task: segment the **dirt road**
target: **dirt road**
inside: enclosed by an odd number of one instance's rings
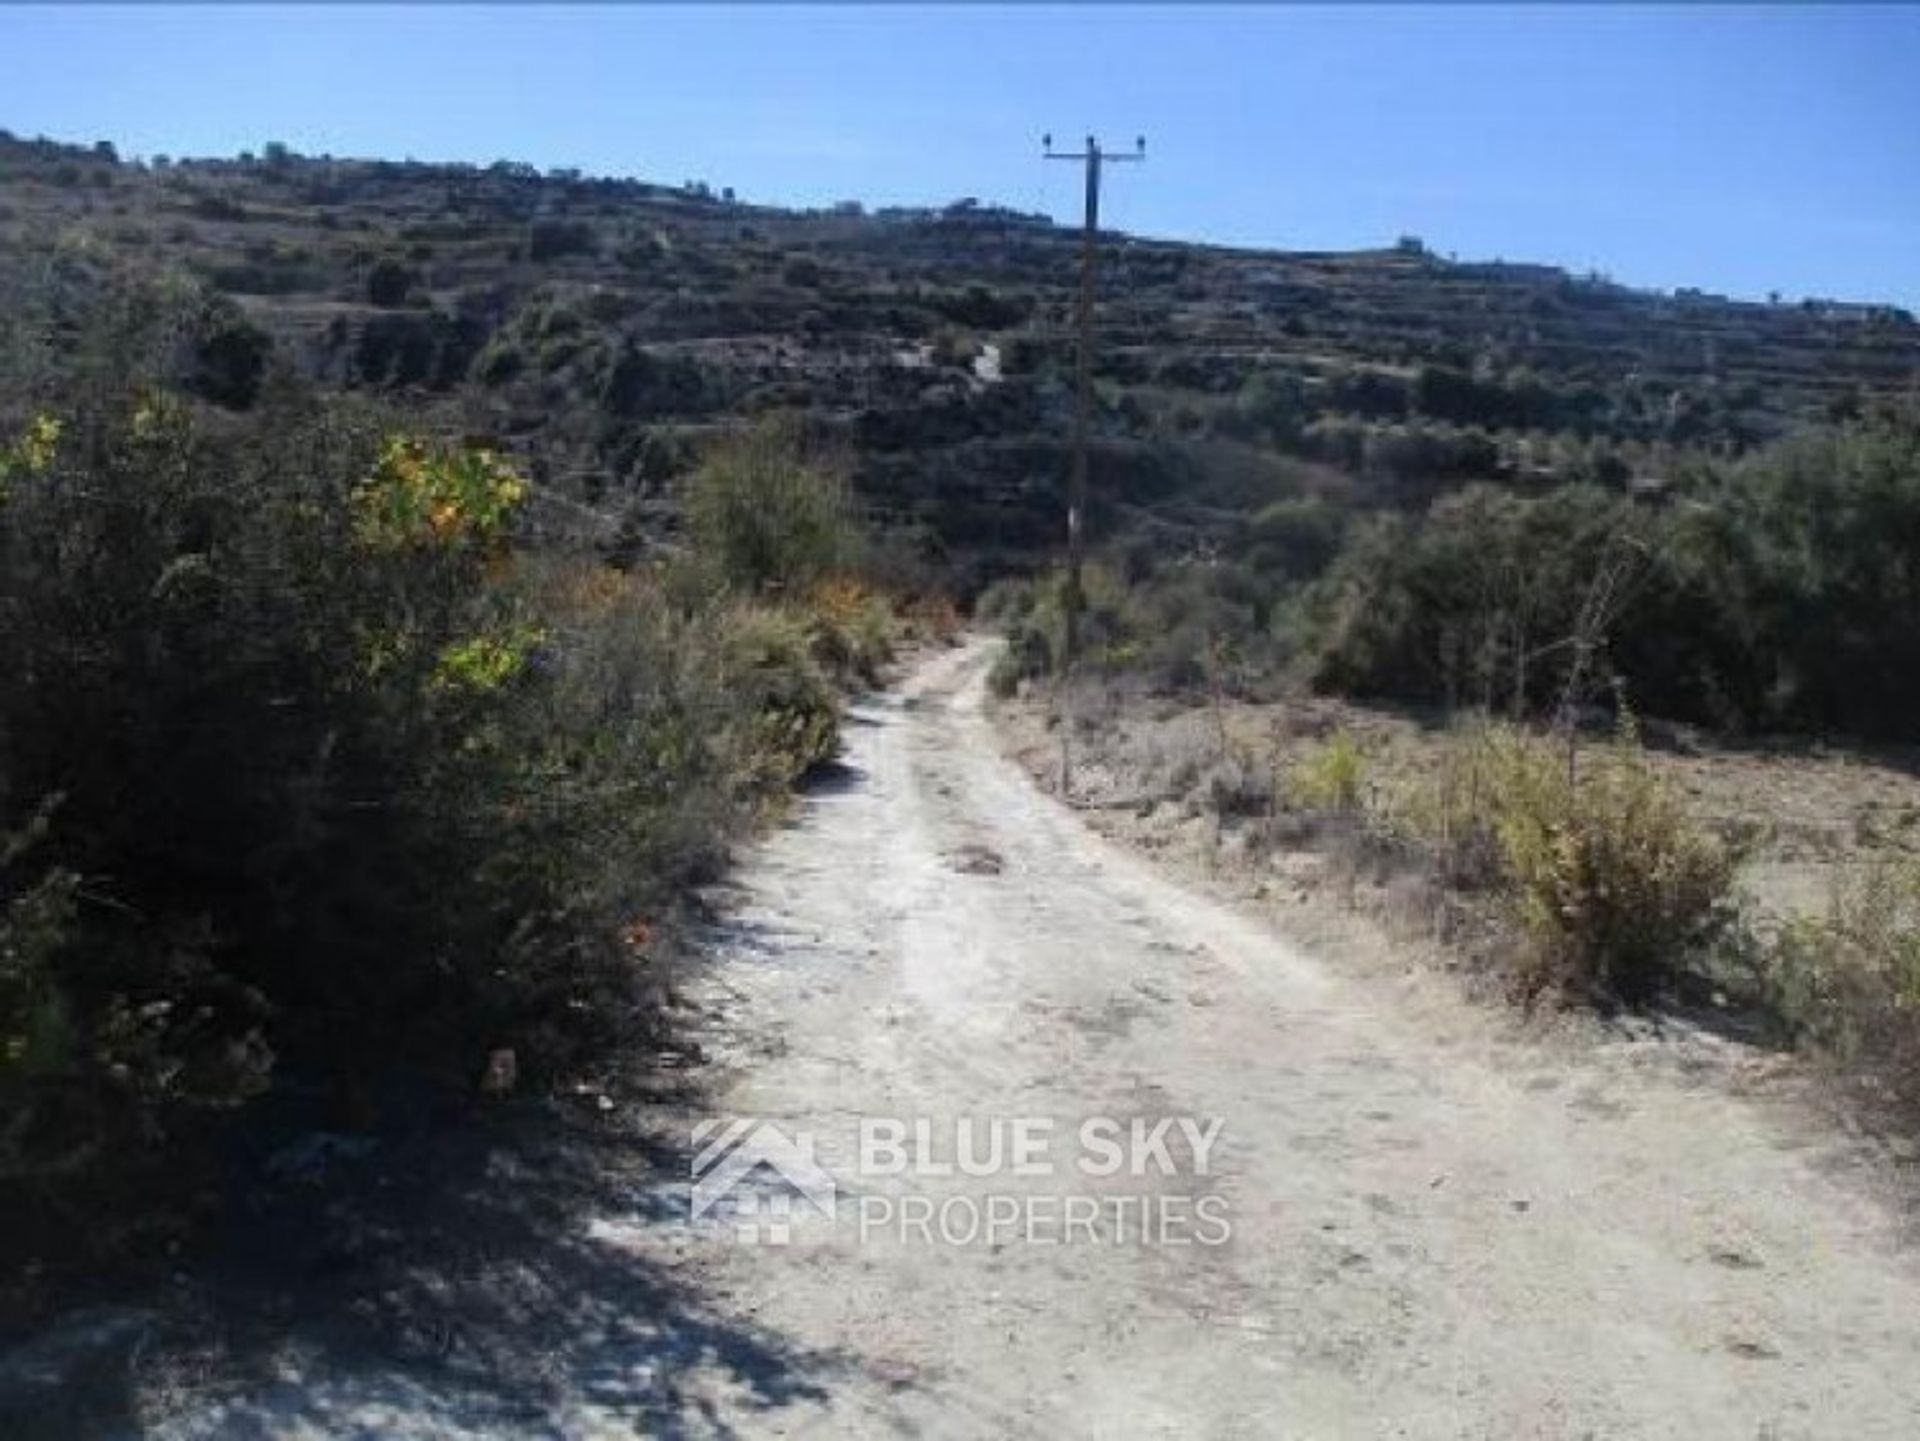
[[[1002,756],[981,702],[988,649],[978,643],[925,660],[900,689],[857,710],[844,771],[749,859],[707,976],[714,1111],[810,1138],[839,1187],[832,1220],[796,1201],[784,1245],[764,1212],[749,1244],[725,1206],[691,1224],[685,1177],[661,1174],[546,1245],[547,1258],[494,1257],[484,1322],[462,1303],[448,1341],[468,1389],[374,1364],[294,1368],[278,1390],[168,1427],[174,1435],[792,1435],[1622,1438],[1907,1438],[1920,1434],[1920,1277],[1859,1151],[1729,1090],[1724,1069],[1515,1039],[1484,1010],[1415,1004],[1377,969],[1330,965],[1095,836]],[[1052,1123],[1049,1170],[892,1175],[857,1165],[863,1125],[925,1122],[924,1161],[956,1160],[962,1121],[985,1127]],[[1202,1148],[1176,1126],[1140,1173],[1086,1174],[1081,1125],[1218,1121]],[[1064,1224],[1074,1203],[1103,1208],[1094,1226]],[[763,1168],[744,1194],[787,1195]],[[946,1222],[903,1224],[914,1201]]]
[[[1092,835],[1002,758],[981,707],[986,651],[977,645],[935,657],[852,727],[848,771],[750,864],[731,952],[712,981],[730,1018],[724,1110],[810,1132],[843,1186],[834,1223],[796,1213],[789,1245],[745,1244],[727,1227],[606,1226],[607,1242],[671,1254],[762,1324],[811,1352],[842,1358],[811,1399],[756,1412],[737,1386],[683,1379],[707,1416],[748,1433],[1312,1437],[1909,1437],[1920,1433],[1920,1275],[1899,1248],[1890,1215],[1819,1145],[1722,1089],[1661,1070],[1490,1045],[1394,1009],[1390,990],[1327,970],[1266,929],[1169,882]],[[1224,1126],[1201,1177],[1187,1154],[1176,1176],[848,1176],[862,1118],[927,1118],[935,1157],[956,1148],[959,1118],[1054,1118],[1056,1144],[1088,1118],[1217,1118]],[[966,1213],[930,1240],[886,1221],[910,1192],[950,1200],[1024,1197],[1059,1192],[1219,1195],[1233,1232],[1223,1246],[1034,1233],[964,1244]]]

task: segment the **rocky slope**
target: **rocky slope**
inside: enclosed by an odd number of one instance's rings
[[[988,560],[1031,553],[1055,539],[1078,236],[1043,219],[963,201],[938,210],[777,211],[708,192],[498,164],[488,167],[303,158],[271,146],[263,158],[130,165],[111,151],[0,136],[0,266],[19,272],[37,258],[189,273],[234,302],[219,400],[245,404],[277,363],[330,386],[397,394],[449,426],[510,439],[569,517],[609,536],[651,534],[703,430],[764,408],[803,405],[847,442],[865,491],[882,515],[921,526],[933,551]],[[1534,483],[1579,472],[1624,484],[1677,446],[1733,450],[1912,385],[1920,371],[1920,324],[1895,307],[1818,302],[1752,304],[1695,292],[1644,292],[1542,266],[1443,261],[1409,237],[1392,250],[1341,254],[1252,252],[1111,235],[1104,264],[1100,492],[1114,507],[1143,506],[1181,525],[1297,485],[1303,462],[1388,490],[1476,475]]]

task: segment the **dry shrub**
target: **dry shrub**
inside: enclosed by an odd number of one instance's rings
[[[1531,991],[1556,983],[1637,1003],[1652,998],[1688,956],[1708,946],[1729,918],[1734,858],[1727,846],[1691,821],[1682,796],[1649,766],[1629,724],[1612,744],[1582,752],[1575,767],[1563,746],[1507,726],[1479,726],[1460,732],[1433,771],[1433,783],[1407,798],[1395,819],[1436,861],[1445,880],[1466,888],[1492,885],[1525,939],[1522,980]]]
[[[1687,955],[1704,947],[1727,921],[1734,861],[1724,844],[1695,826],[1680,794],[1651,768],[1630,733],[1584,757],[1576,773],[1560,747],[1509,731],[1495,738],[1489,810],[1517,917],[1534,944],[1532,958],[1539,981],[1556,980],[1638,1002],[1652,998]]]
[[[905,606],[902,619],[905,637],[910,640],[923,640],[941,644],[952,644],[965,628],[965,620],[951,597],[942,592],[919,595]]]
[[[1764,979],[1769,1007],[1795,1040],[1845,1061],[1866,1063],[1884,1071],[1904,1095],[1920,1096],[1920,863],[1878,864],[1836,885],[1826,915],[1797,918],[1782,928],[1765,958]]]
[[[807,595],[806,622],[813,657],[831,677],[842,684],[879,685],[882,669],[894,656],[896,625],[892,609],[885,599],[858,579],[847,575],[836,575],[818,582]]]
[[[1379,819],[1384,828],[1428,857],[1442,883],[1455,890],[1472,892],[1493,890],[1504,881],[1505,870],[1499,837],[1491,819],[1497,758],[1508,737],[1475,720],[1464,725],[1430,758],[1418,783],[1391,797]]]
[[[1205,772],[1209,804],[1214,813],[1225,820],[1271,816],[1276,806],[1276,785],[1272,768],[1261,762],[1244,746],[1232,746]]]

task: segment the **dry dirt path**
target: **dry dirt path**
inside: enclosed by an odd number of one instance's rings
[[[177,1435],[729,1435],[1049,1437],[1909,1438],[1920,1434],[1920,1276],[1863,1174],[1835,1169],[1841,1148],[1677,1067],[1613,1065],[1600,1053],[1489,1042],[1494,1022],[1463,1007],[1444,1025],[1378,976],[1318,962],[1270,930],[1098,838],[1003,757],[981,701],[989,648],[978,641],[920,662],[901,688],[856,710],[844,770],[745,862],[704,991],[715,1111],[809,1134],[840,1184],[835,1220],[797,1211],[788,1244],[745,1244],[728,1218],[688,1223],[686,1181],[666,1178],[580,1227],[581,1289],[624,1266],[702,1300],[699,1324],[657,1322],[644,1295],[571,1329],[526,1411],[473,1410],[381,1372],[332,1377],[179,1425]],[[863,1176],[854,1165],[862,1119],[930,1121],[935,1160],[954,1149],[953,1124],[1052,1120],[1056,1175]],[[1202,1176],[1191,1147],[1174,1146],[1175,1175],[1087,1177],[1073,1167],[1082,1122],[1220,1121]],[[951,1243],[892,1224],[912,1199],[947,1206]],[[1074,1198],[1143,1209],[1077,1232],[1063,1223]],[[998,1200],[1035,1232],[960,1239]],[[1197,1245],[1203,1198],[1225,1207],[1230,1240]],[[1137,1221],[1148,1202],[1188,1222],[1142,1242]]]
[[[1259,924],[1169,881],[1092,834],[1002,757],[981,704],[988,648],[980,643],[933,657],[852,726],[847,774],[751,860],[730,949],[711,980],[728,1018],[724,1110],[810,1132],[843,1184],[837,1221],[795,1219],[790,1245],[744,1244],[727,1228],[609,1227],[609,1242],[671,1255],[773,1332],[846,1363],[806,1402],[759,1412],[728,1386],[686,1377],[687,1396],[706,1418],[748,1433],[1272,1437],[1911,1437],[1920,1434],[1920,1275],[1858,1178],[1833,1176],[1821,1149],[1720,1088],[1556,1055],[1523,1065],[1396,1010],[1390,989],[1329,971]],[[1084,1118],[1219,1118],[1207,1174],[1165,1178],[847,1177],[861,1118],[931,1118],[938,1154],[957,1118],[1053,1117],[1056,1160]],[[1040,1226],[1034,1241],[930,1243],[885,1221],[911,1191],[938,1200],[1058,1192],[1220,1195],[1233,1229],[1226,1245],[1091,1242]],[[875,1207],[865,1241],[850,1207]]]

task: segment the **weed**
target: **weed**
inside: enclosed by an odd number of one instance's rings
[[[1302,809],[1339,814],[1353,814],[1360,810],[1366,765],[1364,755],[1351,733],[1342,729],[1311,751],[1293,767],[1288,784],[1289,797]]]

